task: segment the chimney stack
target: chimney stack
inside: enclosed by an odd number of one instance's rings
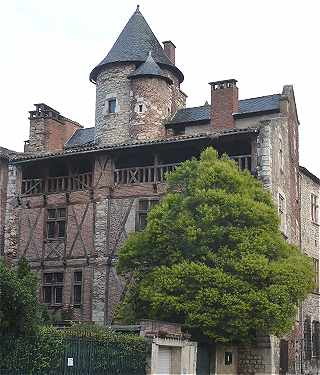
[[[238,80],[232,79],[227,80],[217,81],[209,83],[211,86],[211,126],[215,129],[213,130],[230,129],[235,128],[235,122],[232,114],[239,112],[238,89],[236,85],[237,81]]]
[[[172,63],[175,65],[175,52],[176,46],[172,43],[174,42],[169,41],[165,41],[163,42],[164,48],[164,50],[166,54]]]

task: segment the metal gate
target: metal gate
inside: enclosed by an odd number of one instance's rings
[[[146,359],[146,353],[142,353],[138,355],[123,351],[116,343],[112,343],[108,347],[108,343],[100,343],[93,340],[81,338],[76,338],[72,339],[67,339],[64,355],[60,362],[55,369],[48,369],[41,371],[33,372],[22,370],[12,370],[0,369],[0,375],[129,375],[145,375]]]

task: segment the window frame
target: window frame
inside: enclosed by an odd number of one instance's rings
[[[280,220],[280,229],[285,235],[286,231],[286,201],[285,197],[283,193],[279,192],[278,195],[278,213]]]
[[[42,275],[42,302],[48,306],[52,306],[54,307],[63,305],[64,289],[64,284],[65,276],[63,271],[45,271]],[[50,302],[45,301],[45,288],[50,288]],[[61,288],[61,302],[57,302],[57,290]],[[52,281],[50,282],[46,281],[46,275],[52,275]],[[63,276],[62,277],[62,281],[58,281],[56,277],[54,276],[58,274]]]
[[[107,112],[108,114],[112,114],[117,113],[117,101],[116,97],[112,97],[107,99]],[[114,110],[111,110],[112,109]]]
[[[81,269],[75,269],[73,273],[73,289],[72,287],[73,297],[72,295],[73,305],[76,307],[80,307],[83,303],[83,270]],[[76,296],[75,289],[78,287],[80,287],[80,303],[79,301],[75,301],[75,294]],[[77,273],[81,273],[81,280],[76,280],[76,275]]]
[[[280,172],[283,173],[284,171],[284,163],[283,146],[283,141],[281,137],[279,137],[279,162]]]
[[[319,200],[318,195],[311,193],[311,221],[316,224],[319,224]]]
[[[147,224],[147,217],[148,213],[154,205],[155,205],[159,203],[160,199],[159,197],[154,197],[150,198],[140,198],[137,203],[136,216],[136,223],[135,228],[136,226],[136,231],[140,231],[144,230]],[[142,216],[145,216],[145,225],[141,225],[141,220],[140,220]],[[147,202],[147,207],[144,209],[141,204],[143,202]]]
[[[320,290],[319,279],[319,259],[315,258],[312,258],[313,264],[313,268],[315,276],[314,277],[315,286],[313,292],[313,293],[318,294],[319,294]]]
[[[63,241],[66,239],[67,233],[67,207],[62,206],[64,207],[48,207],[47,209],[46,220],[46,237],[47,241]],[[63,230],[65,235],[61,236],[60,235],[60,227],[61,223],[64,223]],[[63,209],[65,213],[64,216],[61,216],[60,213]],[[55,212],[54,216],[50,216],[52,212]],[[50,225],[53,229],[53,231],[49,230]],[[53,235],[48,236],[52,231]]]

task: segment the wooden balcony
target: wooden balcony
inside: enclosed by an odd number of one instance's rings
[[[175,163],[173,164],[167,164],[155,166],[150,166],[129,168],[115,169],[114,172],[114,184],[126,184],[128,185],[133,184],[146,183],[165,182],[165,174],[174,170],[179,163]]]
[[[239,169],[244,170],[246,169],[252,172],[253,172],[252,168],[251,155],[240,155],[238,156],[230,156],[230,159],[234,160],[238,165],[239,167]]]
[[[52,193],[56,193],[78,191],[86,190],[92,187],[93,179],[92,173],[86,173],[73,176],[68,176],[54,177],[39,179],[23,179],[22,182],[21,195],[32,195]]]
[[[130,168],[114,169],[114,183],[127,185],[136,184],[152,183],[159,182],[165,182],[165,176],[167,172],[171,172],[176,168],[179,163],[175,163],[171,164],[167,164],[155,166],[136,167]],[[250,172],[252,167],[251,159],[251,155],[241,155],[237,156],[231,156],[230,158],[236,162],[241,170],[248,169]]]

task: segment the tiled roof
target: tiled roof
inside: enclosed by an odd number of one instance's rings
[[[260,112],[271,111],[275,111],[279,110],[280,106],[280,94],[276,94],[261,97],[239,100],[239,112],[234,115],[241,115]],[[173,124],[193,122],[206,121],[210,121],[211,115],[211,105],[204,105],[204,106],[189,108],[185,108],[178,111],[173,118],[168,124]]]
[[[94,142],[95,133],[95,129],[93,126],[92,128],[88,128],[78,129],[68,141],[66,142],[65,147],[66,148],[76,147],[86,145],[93,144]]]
[[[131,74],[127,77],[130,78],[136,78],[148,76],[148,77],[152,76],[153,77],[161,77],[165,79],[165,80],[169,80],[168,78],[161,69],[154,59],[153,59],[151,51],[150,50],[147,60],[141,65]]]
[[[182,73],[170,60],[143,16],[139,10],[138,8],[131,17],[108,54],[92,71],[89,79],[95,83],[101,68],[109,64],[120,62],[130,62],[141,63],[145,62],[151,50],[153,57],[157,63],[166,68],[173,71],[182,83],[184,78]]]
[[[16,152],[0,146],[0,160],[1,158],[4,159],[8,159],[12,156],[17,154]]]
[[[229,129],[215,133],[201,133],[190,135],[184,135],[167,138],[141,141],[130,141],[112,145],[100,146],[93,144],[89,144],[77,147],[68,148],[63,151],[58,151],[46,153],[24,154],[17,155],[16,157],[11,158],[11,162],[26,161],[37,159],[46,159],[54,157],[59,157],[87,153],[102,151],[107,151],[132,148],[144,146],[152,146],[156,144],[165,144],[185,142],[203,139],[208,139],[208,140],[230,135],[237,134],[258,133],[258,128],[246,128],[244,129]]]

